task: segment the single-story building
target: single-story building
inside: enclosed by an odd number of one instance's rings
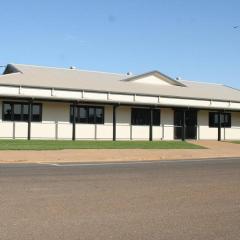
[[[240,94],[239,90],[220,84],[205,83],[179,80],[174,79],[157,71],[148,72],[140,75],[134,75],[130,73],[122,74],[80,70],[73,67],[68,69],[15,64],[8,64],[0,78],[0,139],[47,139],[92,140],[153,140],[196,139],[227,140],[240,139]]]

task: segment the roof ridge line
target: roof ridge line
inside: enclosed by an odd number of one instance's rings
[[[103,71],[91,70],[80,69],[76,68],[72,69],[64,67],[60,67],[46,66],[30,64],[23,64],[9,63],[12,65],[17,67],[18,66],[34,67],[43,68],[55,69],[64,70],[75,71],[73,70],[77,71],[88,72],[99,73],[115,75],[125,76],[129,76],[127,74],[119,73],[107,72]]]
[[[127,74],[119,73],[108,72],[102,71],[92,70],[78,69],[72,69],[74,70],[87,72],[100,73],[107,74],[116,75],[125,76],[129,76]],[[69,70],[71,70],[70,68]]]
[[[183,80],[179,80],[177,81],[184,82],[191,82],[196,83],[207,84],[212,85],[210,84],[215,85],[220,85],[224,86],[224,84],[222,83],[215,83],[207,82],[199,81],[189,80],[185,80],[181,79]]]

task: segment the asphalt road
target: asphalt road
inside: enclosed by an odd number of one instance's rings
[[[83,165],[42,165],[38,164],[32,165],[0,165],[0,239],[47,240],[63,239],[72,240],[78,239],[83,240],[87,239],[96,240],[120,239],[127,240],[175,239],[182,240],[195,239],[240,240],[240,159],[229,159],[227,160],[192,161],[179,161],[129,164]]]

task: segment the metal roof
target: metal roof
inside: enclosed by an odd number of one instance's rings
[[[0,85],[26,86],[50,88],[59,88],[73,90],[85,90],[100,91],[107,92],[105,91],[120,93],[165,96],[200,99],[205,99],[229,101],[235,101],[240,102],[240,91],[236,89],[220,84],[214,84],[189,81],[177,81],[157,71],[146,73],[140,75],[130,76],[126,74],[120,74],[90,71],[75,69],[70,69],[38,66],[15,64],[8,64],[3,75],[0,76]],[[166,81],[172,85],[157,85],[137,82],[136,79],[151,75],[159,78],[160,81]],[[132,79],[136,81],[129,81]]]

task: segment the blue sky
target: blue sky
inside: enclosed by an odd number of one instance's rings
[[[190,80],[224,83],[225,84],[240,88],[240,27],[234,30],[233,26],[240,25],[240,0],[201,0],[197,1],[189,0],[123,0],[119,1],[95,0],[82,1],[72,0],[43,0],[39,1],[21,0],[13,0],[9,1],[1,1],[1,9],[0,20],[1,24],[0,39],[0,65],[4,65],[10,62],[63,67],[75,66],[82,69],[97,70],[124,73],[130,71],[136,74],[154,70],[158,70],[173,77],[179,77]]]

